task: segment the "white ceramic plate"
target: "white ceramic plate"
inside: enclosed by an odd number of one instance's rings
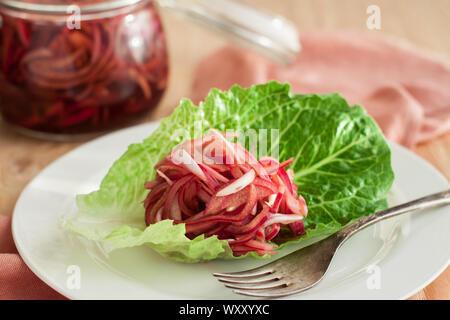
[[[127,129],[108,135],[81,146],[57,160],[41,172],[23,191],[15,208],[12,227],[15,243],[23,259],[33,272],[50,286],[68,298],[77,299],[242,299],[246,297],[236,295],[216,280],[210,273],[237,271],[267,263],[267,260],[216,261],[198,264],[184,264],[167,260],[145,246],[115,251],[108,255],[95,243],[69,235],[60,229],[58,219],[64,214],[73,213],[76,209],[73,195],[95,190],[111,165],[126,149],[130,143],[139,142],[146,137],[157,127],[159,123],[151,123]],[[448,265],[450,254],[450,207],[446,206],[384,221],[364,230],[345,243],[336,256],[328,273],[319,285],[303,293],[291,296],[285,299],[398,299],[407,298],[428,284]],[[447,180],[430,165],[409,151],[392,143],[392,163],[396,178],[389,200],[391,205],[450,188]],[[294,245],[279,253],[279,257],[298,248]]]

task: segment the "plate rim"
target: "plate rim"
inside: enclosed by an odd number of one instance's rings
[[[46,275],[39,270],[25,253],[25,250],[21,243],[18,228],[17,207],[26,193],[41,176],[55,164],[62,161],[73,153],[76,153],[80,149],[88,145],[98,143],[102,140],[110,139],[115,135],[121,135],[128,131],[133,131],[143,127],[157,126],[161,120],[156,120],[118,130],[101,136],[85,142],[57,158],[45,166],[22,190],[15,204],[13,211],[11,225],[12,234],[14,243],[21,258],[30,270],[41,280],[52,289],[68,299],[75,300],[80,299],[68,292],[71,290],[65,290],[55,281],[53,281]],[[426,160],[405,147],[395,142],[385,139],[391,148],[393,146],[412,157],[422,165],[435,172],[443,181],[449,184],[448,180],[439,170]],[[412,296],[426,287],[442,274],[445,269],[449,267],[450,263],[450,257],[445,265],[444,263],[438,270],[437,269],[429,279],[403,296],[398,300],[404,300]]]

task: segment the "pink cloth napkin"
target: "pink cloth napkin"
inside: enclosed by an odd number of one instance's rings
[[[4,216],[0,216],[0,300],[25,299],[29,300],[58,299],[66,299],[64,297],[49,287],[43,282],[28,268],[19,255],[13,241],[11,230],[11,218]]]
[[[254,53],[233,47],[227,47],[213,54],[200,63],[196,71],[191,98],[196,102],[204,99],[210,89],[214,87],[225,90],[236,84],[246,87],[271,80],[291,83],[293,93],[325,93],[338,92],[348,100],[351,105],[360,104],[374,117],[388,139],[410,147],[442,134],[450,129],[450,63],[441,58],[420,51],[400,40],[388,39],[349,32],[338,33],[316,32],[305,32],[301,34],[302,51],[294,65],[286,67],[281,67]]]

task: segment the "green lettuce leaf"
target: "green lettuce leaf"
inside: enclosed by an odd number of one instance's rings
[[[162,120],[158,129],[141,143],[130,145],[128,149],[112,166],[96,192],[77,196],[78,213],[75,217],[63,223],[66,230],[99,242],[112,249],[144,245],[148,245],[165,257],[184,262],[195,262],[223,258],[234,258],[227,243],[214,237],[206,238],[200,236],[190,241],[184,234],[184,224],[174,225],[169,219],[147,227],[144,222],[144,209],[142,203],[148,192],[144,187],[145,182],[154,178],[153,166],[178,144],[189,139],[201,137],[212,127],[224,131],[228,130],[246,132],[255,129],[259,139],[262,135],[267,136],[267,148],[258,147],[259,156],[267,154],[277,156],[282,161],[294,157],[292,167],[295,173],[295,181],[308,206],[309,212],[304,221],[306,234],[294,240],[283,232],[274,240],[282,247],[287,244],[334,233],[350,223],[364,216],[387,207],[386,195],[392,184],[394,177],[390,161],[390,150],[379,128],[361,106],[350,107],[344,98],[337,94],[313,95],[291,94],[289,85],[272,82],[245,89],[237,86],[223,92],[213,88],[205,100],[197,106],[185,98],[169,117]]]

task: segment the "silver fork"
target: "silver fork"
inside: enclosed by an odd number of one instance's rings
[[[347,240],[357,232],[382,220],[410,212],[450,203],[450,188],[449,190],[424,197],[366,216],[327,238],[290,254],[266,265],[242,272],[226,273],[212,273],[222,282],[236,293],[250,296],[272,298],[295,294],[306,290],[316,285],[324,276],[338,248]]]

